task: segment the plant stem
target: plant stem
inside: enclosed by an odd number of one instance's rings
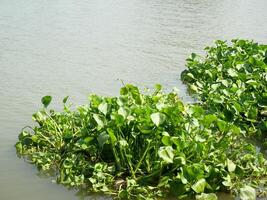
[[[147,153],[150,148],[150,146],[151,142],[149,142],[147,147],[142,157],[138,163],[134,172],[134,177],[136,173],[144,159]]]

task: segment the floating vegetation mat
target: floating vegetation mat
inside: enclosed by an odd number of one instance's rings
[[[38,125],[23,129],[16,144],[17,152],[43,171],[53,171],[58,183],[75,188],[84,188],[90,192],[96,192],[109,195],[115,199],[163,199],[170,198],[181,199],[194,198],[200,200],[217,200],[216,192],[230,192],[244,200],[252,200],[259,196],[266,196],[267,162],[263,156],[247,139],[252,133],[263,134],[266,128],[266,47],[242,40],[235,40],[233,46],[227,46],[226,42],[216,41],[216,47],[208,47],[208,56],[201,61],[194,53],[187,61],[188,70],[182,74],[183,79],[200,98],[199,103],[191,104],[184,104],[175,92],[163,93],[160,85],[156,85],[155,90],[151,92],[141,93],[138,88],[132,85],[122,86],[119,97],[106,97],[94,95],[90,95],[88,105],[79,106],[73,111],[67,101],[67,96],[63,101],[63,111],[59,112],[47,108],[53,97],[47,96],[42,98],[43,108],[33,115],[33,119]]]
[[[204,59],[193,53],[190,58],[187,59],[187,64],[188,70],[185,70],[182,74],[182,79],[189,87],[189,91],[195,94],[194,96],[204,103],[206,108],[219,113],[228,121],[235,122],[238,126],[242,128],[249,134],[253,136],[264,136],[267,138],[267,57],[267,45],[260,45],[252,41],[240,40],[232,40],[232,45],[228,46],[226,42],[222,41],[215,41],[216,47],[206,47],[207,55]]]

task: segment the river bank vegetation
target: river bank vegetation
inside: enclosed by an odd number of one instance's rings
[[[206,48],[208,57],[202,58],[193,53],[187,60],[187,69],[182,74],[182,80],[188,84],[189,89],[199,101],[192,104],[184,104],[175,92],[164,93],[158,84],[153,91],[142,92],[135,86],[128,84],[121,88],[119,97],[106,97],[95,95],[90,95],[88,104],[79,106],[75,109],[71,108],[67,97],[63,99],[63,111],[58,112],[47,108],[52,99],[51,95],[42,98],[43,107],[33,115],[33,120],[38,124],[34,127],[27,127],[23,129],[16,144],[18,154],[37,166],[40,170],[50,172],[55,176],[58,183],[71,187],[84,188],[89,191],[107,194],[117,199],[165,199],[169,197],[177,199],[195,198],[199,200],[216,200],[216,192],[230,192],[244,200],[250,200],[266,195],[267,179],[267,162],[263,155],[249,142],[247,138],[265,136],[267,127],[266,117],[267,99],[267,47],[246,40],[234,40],[232,46],[222,41],[216,41],[216,46]]]

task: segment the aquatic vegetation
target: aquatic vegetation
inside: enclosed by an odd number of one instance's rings
[[[252,41],[242,40],[232,40],[231,46],[224,41],[216,41],[214,47],[206,47],[207,54],[205,58],[203,58],[193,53],[190,58],[187,59],[187,69],[182,74],[182,80],[187,84],[190,91],[196,94],[195,96],[207,106],[204,107],[219,113],[227,121],[233,121],[240,127],[245,130],[247,135],[267,137],[267,45],[260,45]]]
[[[267,162],[261,153],[257,151],[255,147],[244,139],[245,131],[237,125],[235,121],[231,121],[219,112],[212,112],[200,103],[185,105],[174,92],[167,93],[161,92],[161,86],[157,85],[153,92],[141,93],[138,88],[132,85],[122,86],[119,97],[106,97],[91,95],[88,104],[72,109],[67,101],[67,96],[63,101],[63,111],[59,112],[47,109],[53,97],[47,96],[42,99],[44,107],[33,115],[33,120],[39,125],[24,128],[19,136],[19,140],[16,145],[17,152],[43,171],[53,171],[58,183],[71,187],[85,188],[92,192],[98,192],[110,195],[118,199],[165,199],[168,195],[179,199],[193,197],[200,200],[204,199],[217,200],[216,192],[221,191],[231,192],[243,199],[255,199],[256,194],[264,194],[266,186]]]

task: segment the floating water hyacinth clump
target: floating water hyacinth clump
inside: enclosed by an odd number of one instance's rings
[[[202,101],[192,104],[184,104],[175,92],[166,93],[162,92],[161,85],[156,85],[154,91],[143,93],[135,86],[129,85],[122,86],[119,97],[106,97],[95,95],[90,95],[88,104],[79,106],[75,109],[71,108],[67,96],[63,101],[63,110],[59,112],[48,108],[53,97],[47,96],[42,98],[43,107],[32,116],[37,125],[31,128],[27,127],[20,134],[16,146],[18,154],[24,157],[44,172],[53,172],[58,183],[71,187],[84,189],[90,192],[104,193],[116,199],[165,199],[170,196],[177,199],[194,198],[201,200],[205,199],[216,200],[216,192],[230,192],[244,200],[266,195],[267,171],[267,161],[255,147],[246,140],[246,136],[252,132],[264,131],[264,98],[257,102],[253,101],[252,105],[244,108],[245,103],[239,101],[238,97],[243,98],[242,94],[233,96],[235,102],[229,101],[228,96],[223,97],[220,102],[211,100],[208,84],[201,73],[207,62],[197,60],[194,54],[188,60],[188,71],[183,73],[183,78],[193,90],[200,95]],[[215,49],[208,48],[210,56],[206,57],[219,65],[223,59],[227,63],[221,56],[228,55],[221,49],[221,54],[215,51],[216,48],[226,49],[230,48],[224,42],[218,41]],[[265,47],[246,41],[241,42],[235,41],[236,48],[240,49],[237,44],[241,43],[248,48],[247,52],[256,52],[260,55],[267,55],[261,52]],[[256,90],[254,95],[248,94],[247,100],[252,96],[260,96],[256,91],[265,91],[267,85],[259,86],[250,86],[247,82],[249,89],[245,92]],[[213,92],[223,96],[223,86],[219,85]],[[240,62],[241,58],[237,52],[231,51],[232,60],[237,55],[236,62]],[[241,106],[233,114],[229,108],[237,103]],[[264,60],[255,58],[255,63],[260,62],[263,67]],[[241,48],[242,55],[247,53]],[[228,84],[234,84],[227,79]],[[209,78],[216,81],[218,78]],[[217,73],[218,77],[224,76]],[[250,112],[245,113],[245,108]],[[254,106],[257,112],[253,112]]]
[[[260,45],[252,41],[242,40],[232,40],[232,45],[228,45],[226,41],[216,41],[214,47],[207,47],[205,50],[207,51],[207,55],[204,59],[193,53],[190,58],[187,59],[187,69],[182,74],[182,79],[188,86],[190,91],[196,94],[195,96],[199,99],[211,110],[221,113],[225,120],[235,122],[249,134],[255,136],[265,136],[267,139],[267,45]]]

